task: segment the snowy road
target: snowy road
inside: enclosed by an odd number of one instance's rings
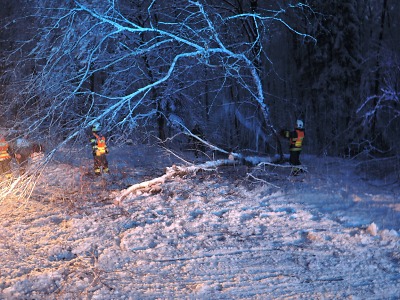
[[[336,173],[307,175],[302,182],[292,182],[275,170],[276,174],[269,177],[279,189],[270,185],[250,184],[235,176],[222,176],[214,172],[183,178],[164,184],[161,194],[132,194],[119,207],[112,203],[118,191],[112,191],[100,181],[93,183],[95,189],[82,192],[88,186],[81,179],[79,167],[70,167],[62,186],[59,169],[65,170],[65,165],[54,165],[45,180],[52,188],[50,195],[25,202],[8,200],[1,204],[1,266],[0,299],[298,299],[398,299],[400,292],[400,264],[397,198],[392,192],[379,192],[375,188],[367,191],[355,178]],[[378,230],[366,229],[373,221],[378,225]],[[136,174],[145,173],[147,169],[136,167]],[[132,179],[119,176],[118,181]],[[346,187],[341,180],[352,183]]]

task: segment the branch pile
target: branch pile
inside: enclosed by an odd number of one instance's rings
[[[119,203],[124,199],[130,194],[139,190],[147,192],[157,192],[161,190],[160,185],[164,183],[168,180],[171,180],[178,176],[181,177],[190,174],[195,174],[200,170],[207,171],[211,171],[220,166],[225,166],[236,165],[237,161],[230,159],[222,159],[214,161],[208,161],[202,164],[197,165],[185,166],[178,166],[174,165],[166,168],[165,174],[159,177],[141,183],[135,184],[124,190],[122,190],[116,200]]]

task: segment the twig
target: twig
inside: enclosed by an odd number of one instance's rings
[[[179,156],[171,150],[166,148],[167,147],[162,147],[164,150],[171,154],[185,163],[189,165],[194,165],[183,158]]]
[[[250,173],[247,173],[247,177],[250,177],[257,181],[270,185],[276,188],[280,189],[280,187],[264,180],[256,177]]]
[[[307,167],[302,165],[285,165],[277,164],[266,162],[261,162],[256,165],[259,167],[266,166],[266,165],[275,167],[286,168],[297,168],[302,170],[307,171]]]

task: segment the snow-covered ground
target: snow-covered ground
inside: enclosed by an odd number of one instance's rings
[[[61,157],[53,161],[39,179],[36,190],[30,200],[10,198],[0,203],[1,242],[0,299],[399,299],[400,293],[400,190],[398,181],[367,181],[356,161],[332,158],[322,158],[306,155],[301,158],[310,171],[305,175],[293,178],[289,176],[289,169],[277,167],[256,170],[242,166],[220,168],[216,171],[205,171],[166,182],[159,193],[135,193],[126,198],[117,206],[115,201],[120,191],[133,184],[162,175],[165,167],[177,162],[176,158],[161,149],[143,146],[112,148],[109,159],[113,175],[108,178],[93,178],[87,174],[91,168],[90,154],[75,153],[68,159]]]

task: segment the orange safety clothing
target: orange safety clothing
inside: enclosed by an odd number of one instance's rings
[[[296,132],[296,136],[290,138],[290,150],[293,151],[301,151],[302,149],[302,144],[304,137],[304,131],[302,130],[296,129],[295,132]]]
[[[97,135],[97,134],[93,132],[93,134],[96,138],[96,143],[93,144],[93,152],[96,156],[100,156],[106,154],[107,152],[106,140],[104,136]]]
[[[1,136],[0,139],[0,161],[6,160],[7,159],[11,159],[11,157],[8,151],[9,151],[9,145],[3,136]]]

